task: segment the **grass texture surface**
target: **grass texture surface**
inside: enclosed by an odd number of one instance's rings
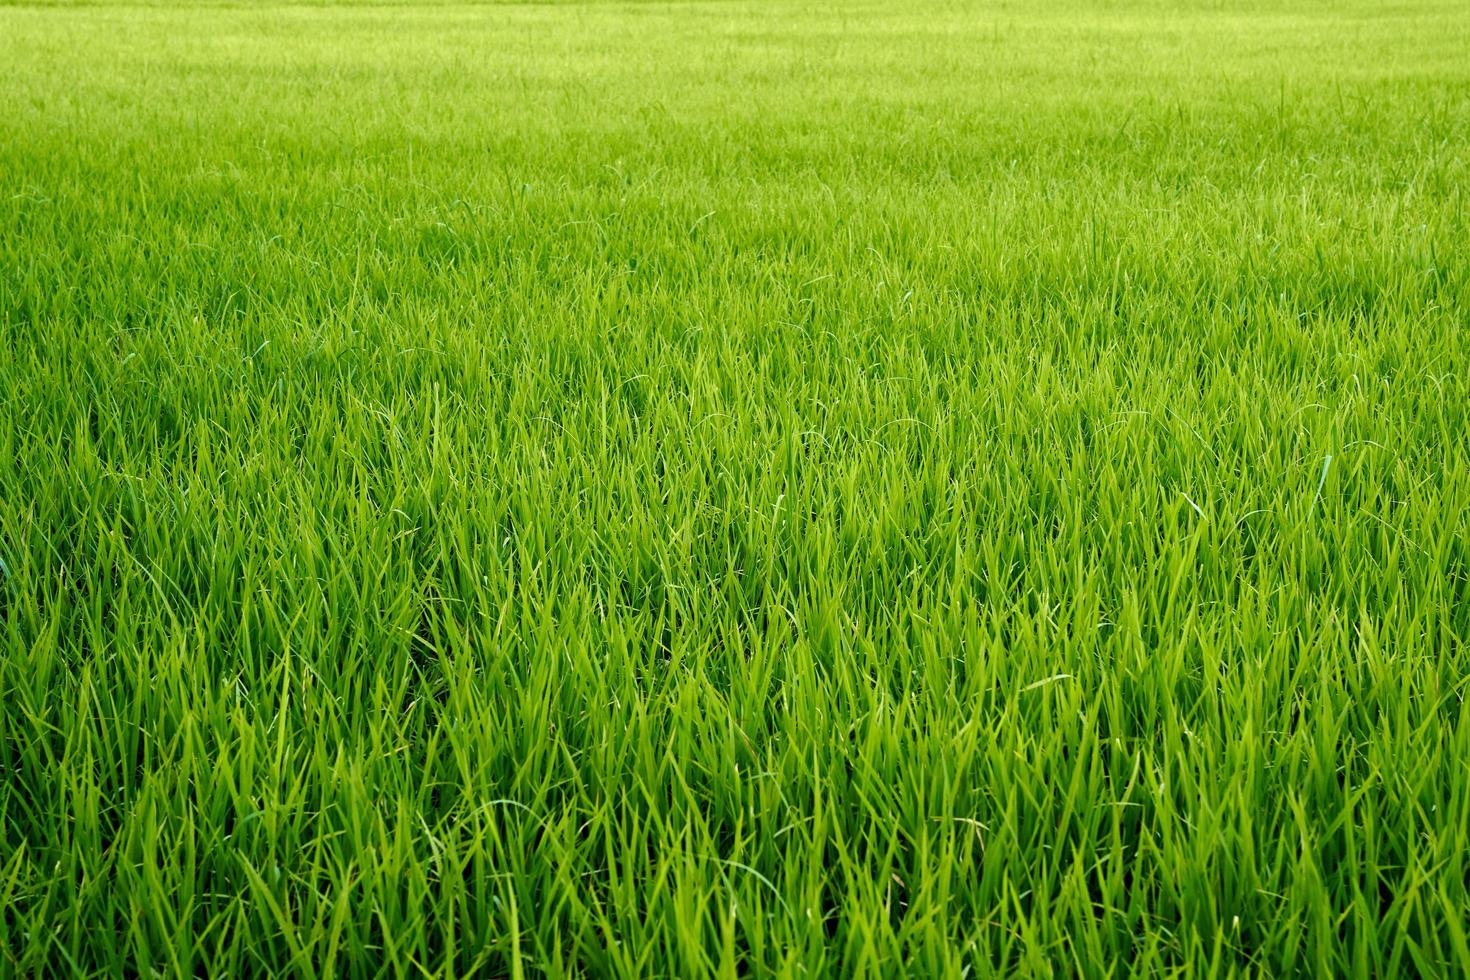
[[[1470,972],[1470,529],[1470,9],[1460,2],[711,2],[468,6],[5,4],[0,20],[0,975],[219,976],[1463,976]]]

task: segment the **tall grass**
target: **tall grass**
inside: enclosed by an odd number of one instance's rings
[[[0,973],[19,975],[1462,975],[1469,973],[1470,717],[1470,260],[1470,11],[1456,4],[860,3],[711,3],[373,7],[5,6],[0,18]]]

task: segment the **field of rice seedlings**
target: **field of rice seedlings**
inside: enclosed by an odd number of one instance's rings
[[[711,0],[676,2],[521,3],[0,3],[0,976],[1465,977],[1470,958],[1470,9],[1460,0]]]

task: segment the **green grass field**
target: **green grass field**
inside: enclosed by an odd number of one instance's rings
[[[1470,8],[1461,2],[714,1],[463,6],[6,4],[0,17],[0,976],[1466,976],[1470,952]]]

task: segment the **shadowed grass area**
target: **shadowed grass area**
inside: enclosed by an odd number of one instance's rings
[[[711,3],[388,6],[3,6],[0,26],[0,972],[19,975],[1257,975],[1446,976],[1469,973],[1470,715],[1470,199],[1470,10],[1457,3]]]

